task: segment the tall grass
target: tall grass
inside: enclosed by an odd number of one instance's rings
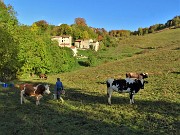
[[[180,82],[180,52],[179,48],[180,44],[180,29],[170,30],[161,33],[151,34],[140,37],[131,37],[128,39],[120,41],[119,46],[99,53],[102,57],[107,58],[112,57],[113,61],[109,60],[95,67],[86,67],[80,70],[76,70],[71,72],[48,76],[48,80],[40,80],[37,78],[29,78],[18,80],[17,83],[26,82],[41,82],[51,84],[51,91],[53,92],[55,82],[57,77],[60,77],[64,84],[66,92],[66,96],[63,96],[65,103],[58,102],[52,99],[52,95],[44,96],[39,107],[35,105],[35,101],[31,98],[27,98],[28,102],[26,104],[20,105],[20,101],[19,90],[16,88],[0,88],[0,120],[0,134],[5,135],[20,134],[36,134],[49,135],[53,134],[62,135],[66,134],[69,135],[122,135],[150,134],[175,135],[180,133],[180,100],[179,96]],[[111,77],[116,78],[125,78],[125,72],[148,72],[150,75],[148,79],[149,83],[145,85],[145,89],[140,91],[135,97],[135,104],[131,105],[130,106],[128,94],[123,94],[113,93],[112,102],[111,106],[107,105],[106,87],[105,83],[106,79]],[[131,54],[131,57],[121,57],[122,53]]]

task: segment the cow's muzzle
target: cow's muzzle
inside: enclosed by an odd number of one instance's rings
[[[148,81],[144,81],[144,85],[146,83],[148,83]]]

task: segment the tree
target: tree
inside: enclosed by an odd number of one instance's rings
[[[51,31],[51,35],[54,36],[60,36],[61,35],[61,31],[59,27],[60,26],[55,26]]]
[[[89,39],[89,35],[87,31],[83,31],[82,36],[83,39]]]
[[[79,25],[80,26],[87,26],[86,22],[87,21],[83,18],[78,17],[80,18],[75,18],[75,24]]]
[[[68,35],[72,35],[73,31],[72,33],[72,29],[71,26],[70,26],[66,24],[62,24],[59,26],[55,26],[51,31],[51,35],[56,36]]]
[[[148,28],[143,28],[143,35],[148,34]]]
[[[18,42],[15,42],[15,40],[12,35],[5,30],[5,29],[0,27],[0,57],[1,55],[0,62],[0,79],[1,81],[5,81],[10,80],[16,77],[16,73],[18,69],[19,64],[18,63],[17,59],[18,49],[17,50],[18,46]]]
[[[37,25],[36,23],[33,23],[31,27],[31,31],[37,33],[38,33],[38,32],[40,29]]]
[[[18,27],[18,22],[15,16],[15,11],[14,11],[12,6],[7,6],[3,3],[0,2],[0,41],[0,80],[8,80],[12,79],[16,77],[16,73],[18,69],[18,64],[19,66],[17,59],[18,49],[18,43],[17,39],[18,39],[15,33],[17,31]]]
[[[109,30],[109,35],[115,37],[126,37],[130,36],[130,33],[132,33],[128,30],[111,30],[110,32]]]
[[[154,26],[150,26],[148,32],[149,33],[154,33],[155,29]]]
[[[61,35],[71,35],[72,33],[72,29],[69,25],[65,24],[61,24],[59,27],[60,36]]]
[[[72,32],[73,38],[74,40],[81,39],[82,39],[82,32],[77,25],[73,25],[71,26],[72,28]]]
[[[0,57],[0,80],[14,79],[17,75],[20,76],[23,74],[32,73],[38,74],[39,73],[58,73],[68,71],[72,69],[76,64],[75,58],[73,56],[73,51],[69,48],[60,48],[57,44],[52,41],[50,36],[49,26],[46,21],[43,20],[36,22],[31,26],[22,25],[18,24],[18,21],[15,16],[15,11],[14,13],[12,6],[6,7],[4,4],[0,3]],[[69,34],[71,31],[71,27],[65,24],[60,27],[60,29],[58,25],[58,30],[61,30],[62,34]],[[54,26],[51,26],[50,28],[53,30]]]
[[[45,32],[48,28],[49,24],[44,20],[42,20],[32,23],[35,24],[40,28],[42,32]]]
[[[143,29],[142,28],[138,28],[138,35],[143,35]]]
[[[180,16],[175,16],[177,17],[174,17],[172,21],[172,25],[176,27],[177,28],[179,28],[180,26]]]

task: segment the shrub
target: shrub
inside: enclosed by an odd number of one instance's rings
[[[95,56],[94,55],[90,55],[88,58],[88,65],[91,66],[96,66],[97,62],[97,60]]]

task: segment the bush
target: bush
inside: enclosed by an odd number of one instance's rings
[[[94,55],[90,55],[88,58],[88,65],[91,66],[96,66],[97,62],[97,60],[95,56]]]

